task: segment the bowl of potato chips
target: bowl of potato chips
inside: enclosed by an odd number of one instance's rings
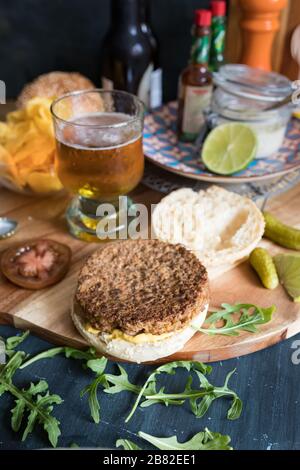
[[[50,109],[52,99],[36,97],[29,100],[24,107],[8,114],[6,118],[6,122],[0,122],[0,185],[4,186],[15,191],[28,194],[48,195],[62,190],[63,188],[55,172],[55,156],[56,150],[52,119]]]

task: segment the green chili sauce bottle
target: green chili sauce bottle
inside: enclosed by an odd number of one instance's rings
[[[212,81],[211,74],[208,69],[209,53],[210,49],[211,21],[211,12],[208,10],[201,9],[195,11],[195,18],[193,30],[193,41],[191,51],[190,63],[182,72],[179,79],[178,96],[178,138],[183,141],[188,142],[192,142],[196,139],[205,120],[204,115],[204,109],[208,108],[210,104],[212,92]]]
[[[214,0],[211,3],[212,18],[212,22],[211,29],[212,30],[211,45],[209,63],[209,69],[212,71],[217,71],[224,62],[225,35],[226,31],[226,1]]]

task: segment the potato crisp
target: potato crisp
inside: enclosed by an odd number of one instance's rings
[[[54,165],[56,149],[50,107],[52,100],[47,98],[32,98],[24,108],[10,113],[7,116],[6,122],[0,122],[0,181],[7,186],[20,191],[29,189],[36,193],[44,194],[61,190],[62,186],[55,172]]]

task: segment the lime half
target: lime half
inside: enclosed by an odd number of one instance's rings
[[[300,302],[300,254],[279,254],[274,257],[274,261],[280,281],[283,285],[288,293],[293,299],[296,302]]]
[[[257,140],[255,132],[248,125],[237,123],[227,123],[218,126],[211,131],[204,143],[202,151],[202,161],[209,170],[220,175],[230,175],[238,172],[246,168],[255,157],[257,148]]]

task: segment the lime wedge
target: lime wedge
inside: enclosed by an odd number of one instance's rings
[[[230,175],[245,169],[256,156],[257,144],[257,140],[256,135],[252,129],[246,125],[238,123],[227,123],[218,126],[211,131],[204,143],[202,151],[202,161],[209,170],[220,175]]]
[[[296,302],[300,302],[300,254],[279,254],[274,257],[274,261],[280,281],[283,285],[288,293],[293,299]]]

